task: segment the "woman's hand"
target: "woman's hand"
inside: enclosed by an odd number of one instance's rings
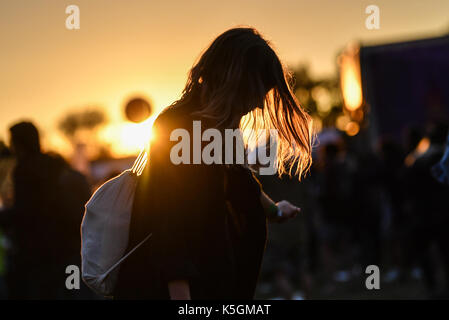
[[[300,213],[301,209],[293,205],[289,202],[285,200],[282,200],[276,204],[279,209],[281,212],[281,216],[279,216],[279,218],[277,222],[284,222],[290,219],[294,218]]]
[[[268,195],[266,195],[262,190],[261,197],[261,203],[268,218],[270,222],[283,222],[296,217],[301,210],[301,209],[293,205],[289,201],[283,200],[275,204]],[[277,215],[280,213],[282,215]]]

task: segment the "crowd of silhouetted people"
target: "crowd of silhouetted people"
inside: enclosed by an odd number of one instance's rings
[[[436,168],[443,155],[448,135],[447,124],[439,123],[420,128],[414,127],[407,128],[401,140],[381,136],[370,149],[370,141],[362,134],[355,137],[349,137],[331,129],[321,132],[321,140],[315,149],[314,164],[310,175],[302,183],[289,179],[278,180],[273,177],[262,177],[262,182],[275,199],[283,194],[294,203],[304,208],[302,217],[296,222],[297,226],[272,226],[272,242],[268,244],[266,264],[264,271],[265,280],[275,284],[275,292],[280,297],[294,297],[295,289],[302,293],[299,298],[322,297],[334,298],[342,284],[354,281],[358,286],[358,293],[364,291],[365,268],[369,265],[379,265],[382,283],[407,288],[407,283],[421,284],[414,296],[405,291],[403,297],[432,298],[447,298],[449,290],[449,234],[446,229],[449,224],[449,185],[437,176],[444,173]],[[358,297],[356,292],[345,297]]]
[[[294,299],[299,291],[302,298],[322,297],[337,292],[339,284],[363,277],[365,266],[379,265],[382,275],[382,281],[400,284],[419,278],[428,297],[447,297],[449,280],[449,233],[445,230],[449,224],[449,185],[439,182],[435,166],[443,157],[448,134],[447,125],[435,124],[425,128],[409,128],[402,143],[384,137],[379,139],[375,148],[368,148],[364,135],[350,137],[329,128],[320,134],[320,141],[315,149],[313,169],[301,183],[294,178],[260,177],[263,187],[275,200],[286,198],[303,209],[301,216],[291,223],[271,226],[258,292],[258,297]],[[11,299],[91,299],[96,297],[81,283],[81,290],[67,290],[65,283],[67,275],[64,271],[68,265],[80,266],[80,228],[85,204],[91,194],[93,185],[89,179],[74,169],[60,155],[41,152],[38,129],[30,122],[20,122],[10,128],[10,146],[0,145],[0,297]]]

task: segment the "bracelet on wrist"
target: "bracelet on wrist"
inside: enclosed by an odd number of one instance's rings
[[[277,216],[279,218],[281,218],[283,215],[283,213],[281,209],[279,208],[278,207]]]
[[[270,217],[274,218],[278,218],[282,217],[282,212],[279,207],[275,204],[273,202],[270,207]]]

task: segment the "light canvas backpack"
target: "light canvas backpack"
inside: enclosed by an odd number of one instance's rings
[[[92,290],[101,295],[108,297],[112,296],[117,280],[120,264],[139,247],[150,238],[150,234],[127,253],[125,252],[128,246],[129,228],[134,195],[138,177],[144,169],[147,159],[147,152],[142,151],[137,158],[132,168],[124,171],[119,175],[106,182],[97,189],[85,206],[85,211],[81,226],[81,237],[82,279]]]

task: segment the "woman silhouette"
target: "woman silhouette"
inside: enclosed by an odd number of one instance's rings
[[[275,204],[262,190],[260,185],[247,164],[203,164],[174,164],[169,157],[176,142],[171,140],[171,133],[176,129],[182,128],[192,136],[192,121],[200,121],[203,129],[212,128],[220,130],[239,128],[243,130],[276,129],[277,133],[275,167],[279,175],[286,174],[302,176],[308,169],[311,163],[311,133],[310,118],[299,105],[290,89],[288,76],[275,52],[256,30],[251,28],[235,28],[225,32],[215,39],[191,70],[181,98],[161,113],[154,124],[156,139],[152,142],[147,166],[141,175],[136,191],[130,229],[129,249],[134,247],[152,231],[153,237],[132,254],[122,265],[115,294],[116,299],[253,299],[266,241],[266,221],[278,222],[293,218],[301,210],[285,200]],[[196,153],[193,145],[190,154]]]

